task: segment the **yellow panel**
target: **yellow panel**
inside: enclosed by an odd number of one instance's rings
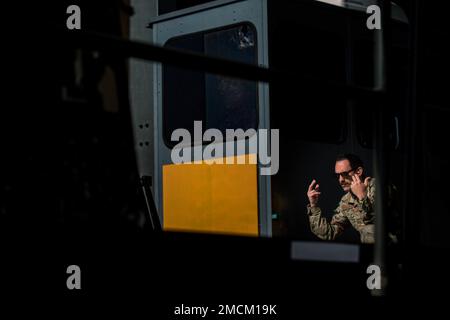
[[[257,167],[255,163],[256,155],[247,155],[245,164],[208,164],[203,163],[170,165],[163,166],[163,198],[164,230],[203,232],[222,233],[245,235],[258,235]],[[244,156],[233,157],[236,163],[237,159]]]

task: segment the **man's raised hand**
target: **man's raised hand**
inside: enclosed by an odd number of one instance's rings
[[[367,194],[367,190],[371,177],[366,177],[363,183],[358,175],[353,175],[352,177],[351,190],[353,194],[357,196],[359,200],[363,200],[366,196]]]
[[[307,194],[311,207],[315,207],[317,204],[319,199],[319,195],[321,194],[319,190],[319,184],[316,184],[316,180],[313,180],[310,185],[309,185]]]

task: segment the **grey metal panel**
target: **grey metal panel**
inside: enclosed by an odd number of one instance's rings
[[[271,191],[270,176],[265,176],[259,175],[259,183],[258,188],[260,200],[259,201],[260,207],[259,211],[260,219],[260,234],[263,236],[272,236],[272,218],[271,195]],[[268,29],[268,9],[267,0],[263,0],[261,3],[262,17],[260,35],[259,39],[260,47],[260,66],[269,66],[269,61],[268,50],[269,46]],[[263,128],[270,129],[270,117],[269,94],[269,88],[268,84],[262,84],[261,82],[259,91],[261,104],[260,105],[260,124],[264,124]]]
[[[291,259],[295,260],[316,261],[337,262],[358,263],[360,258],[359,249],[358,245],[312,242],[293,241],[291,244]]]
[[[153,150],[154,145],[153,136],[153,92],[151,89],[153,81],[153,63],[149,61],[145,61],[136,59],[129,59],[129,70],[130,80],[129,88],[133,130],[135,141],[135,149],[137,158],[139,174],[153,176],[153,161],[154,163]],[[157,14],[157,0],[132,0],[131,4],[135,10],[135,14],[131,17],[130,24],[130,40],[152,43],[152,31],[145,27],[147,21]]]
[[[152,28],[154,24],[169,20],[173,20],[173,19],[199,12],[207,10],[225,5],[232,3],[246,0],[218,0],[216,1],[210,2],[183,9],[157,16],[153,18],[148,21],[148,27]]]
[[[163,45],[168,40],[173,37],[223,27],[241,22],[252,22],[257,30],[258,62],[260,66],[268,66],[267,0],[248,0],[246,1],[230,1],[225,5],[217,6],[218,2],[207,10],[196,11],[191,14],[179,16],[173,19],[156,22],[153,28],[154,44]],[[162,166],[171,163],[170,155],[171,151],[163,142],[161,135],[162,119],[162,69],[161,65],[155,66],[154,102],[155,122],[157,126],[154,131],[155,143],[155,187],[155,194],[156,204],[160,213],[163,212],[162,189]],[[258,202],[259,210],[260,232],[261,236],[271,236],[271,230],[270,181],[270,177],[258,175],[258,184],[259,198]],[[259,129],[270,129],[269,122],[269,98],[268,85],[259,83]]]

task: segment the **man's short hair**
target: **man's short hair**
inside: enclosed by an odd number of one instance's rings
[[[357,155],[349,153],[344,153],[346,154],[341,154],[337,156],[336,161],[348,160],[352,169],[355,170],[359,167],[365,168],[363,162]]]

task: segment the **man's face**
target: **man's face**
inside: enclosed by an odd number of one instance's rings
[[[352,181],[352,176],[356,174],[361,175],[362,173],[362,168],[357,168],[357,170],[354,170],[351,166],[349,161],[345,159],[346,160],[341,160],[336,162],[335,167],[335,172],[338,178],[339,182],[339,183],[345,192],[349,192]]]

